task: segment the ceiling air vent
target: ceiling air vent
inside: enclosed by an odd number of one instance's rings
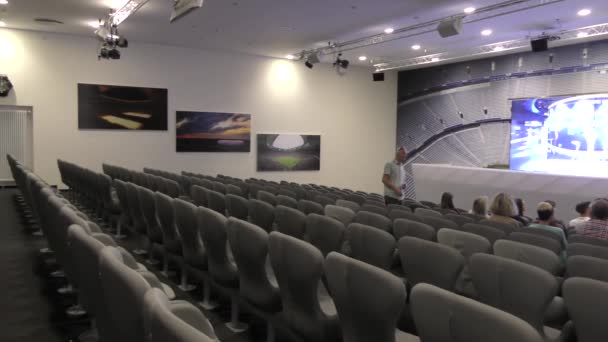
[[[52,25],[59,24],[64,24],[63,22],[55,19],[47,18],[35,18],[34,21],[41,24]]]

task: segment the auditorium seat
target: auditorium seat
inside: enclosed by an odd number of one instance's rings
[[[581,243],[598,246],[607,248],[608,250],[608,240],[605,240],[583,235],[577,234],[573,234],[568,237],[568,242],[571,243]]]
[[[113,183],[118,199],[121,213],[118,219],[117,229],[114,238],[121,239],[127,237],[123,233],[123,229],[128,227],[131,223],[131,217],[130,213],[128,196],[127,194],[126,183],[119,179],[115,179]]]
[[[555,240],[561,244],[559,245],[563,248],[567,247],[563,245],[562,235],[558,234],[558,233],[546,230],[534,228],[526,227],[521,230],[521,232],[522,232],[530,234],[534,234],[549,238]]]
[[[419,283],[428,283],[453,292],[456,281],[464,266],[465,261],[464,256],[457,251],[450,247],[433,242],[413,237],[406,236],[401,238],[398,242],[398,247],[402,268],[410,288]]]
[[[428,216],[432,217],[443,218],[443,214],[442,214],[439,212],[432,209],[422,208],[416,208],[414,212],[416,214],[422,216]]]
[[[364,204],[366,200],[365,197],[360,194],[354,193],[350,193],[352,194],[348,194],[344,199],[354,202],[360,205],[360,206]]]
[[[229,184],[227,185],[226,186],[226,193],[224,194],[228,195],[230,194],[242,197],[244,197],[244,195],[242,189],[235,185]]]
[[[369,342],[420,341],[417,337],[397,330],[396,325],[406,300],[406,293],[404,285],[401,279],[381,269],[332,251],[327,257],[324,265],[329,287],[339,315],[343,342]]]
[[[558,293],[559,287],[556,278],[551,274],[541,269],[527,264],[493,255],[477,254],[471,258],[471,273],[479,301],[510,313],[526,321],[540,333],[544,338],[552,340],[560,337],[560,331],[545,326],[545,315],[550,304]]]
[[[406,211],[411,212],[411,210],[409,207],[402,204],[390,204],[386,206],[389,212],[393,210],[402,210]]]
[[[218,192],[222,194],[226,194],[226,185],[222,183],[217,181],[213,181],[212,184],[212,188],[209,189]]]
[[[603,282],[592,279],[578,278],[570,278],[565,281],[563,287],[564,299],[573,323],[577,341],[580,342],[589,342],[608,341],[608,326],[604,318],[608,315],[608,283]]]
[[[492,245],[497,240],[502,239],[507,237],[503,230],[498,229],[494,227],[480,224],[472,223],[467,223],[461,227],[461,230],[467,232],[482,236],[488,240]]]
[[[171,301],[165,296],[163,292],[157,289],[150,289],[145,293],[143,303],[143,318],[146,341],[153,342],[211,342],[218,341],[213,328],[209,321],[200,310],[191,304],[185,301]]]
[[[459,228],[457,224],[449,220],[440,217],[430,216],[419,216],[422,220],[422,221],[428,225],[433,227],[437,231],[441,229],[442,228],[448,228],[456,230]]]
[[[156,212],[163,238],[163,268],[162,272],[164,276],[169,276],[169,261],[170,257],[175,256],[181,257],[182,253],[182,247],[179,235],[177,231],[175,220],[175,214],[172,199],[168,196],[159,192],[155,193],[155,202]]]
[[[419,216],[409,211],[405,210],[398,209],[394,209],[389,212],[388,216],[391,220],[395,221],[397,219],[401,218],[422,223],[424,223],[422,216]]]
[[[334,205],[336,204],[334,199],[328,196],[326,195],[328,194],[324,194],[322,195],[318,195],[313,198],[313,201],[319,204],[324,207],[325,207],[328,205]]]
[[[199,219],[197,215],[197,206],[189,202],[179,199],[174,199],[172,202],[175,218],[175,225],[179,234],[181,243],[181,255],[184,258],[179,258],[181,268],[180,277],[180,289],[183,291],[191,291],[195,289],[194,285],[188,284],[188,273],[208,269],[208,252],[204,245],[201,241],[201,237],[199,231],[199,226],[203,224]]]
[[[502,230],[505,234],[509,235],[515,231],[514,225],[509,224],[507,223],[499,222],[488,219],[484,219],[478,222],[480,224],[493,227]]]
[[[208,188],[196,185],[193,185],[190,190],[190,198],[192,199],[193,203],[197,205],[198,206],[207,206],[207,196]]]
[[[207,206],[208,208],[217,212],[223,215],[227,214],[226,213],[226,202],[225,195],[222,193],[213,190],[209,190],[208,192],[207,190]]]
[[[362,208],[365,206],[361,206],[362,209],[356,213],[352,221],[352,222],[366,225],[374,227],[382,230],[386,232],[391,232],[392,225],[392,221],[390,219],[383,215],[372,212],[367,211]]]
[[[350,256],[356,259],[369,264],[389,271],[395,263],[396,255],[396,242],[394,237],[389,233],[371,226],[358,223],[352,223],[348,225],[346,234],[350,249]]]
[[[273,193],[263,190],[257,192],[257,199],[261,201],[265,202],[273,206],[276,206],[277,200],[276,202],[276,197]]]
[[[138,191],[139,186],[132,183],[126,183],[125,185],[126,189],[129,211],[132,223],[130,227],[132,235],[138,237],[141,242],[142,238],[142,237],[147,235],[147,227],[145,223],[139,200]],[[141,248],[141,243],[140,241],[134,251],[133,249],[133,253],[138,255],[142,255],[146,253],[146,250]]]
[[[226,206],[226,210],[227,216],[231,217],[235,217],[242,220],[248,220],[249,204],[248,200],[243,197],[233,194],[228,194],[225,196]]]
[[[294,237],[299,239],[303,239],[306,231],[306,215],[300,211],[296,209],[287,207],[286,206],[278,205],[275,209],[275,218],[276,230],[280,232]]]
[[[280,194],[276,196],[277,204],[277,206],[281,205],[283,206],[292,208],[297,209],[298,207],[298,203],[295,197],[288,196]]]
[[[313,213],[308,215],[306,218],[306,229],[305,240],[319,249],[324,257],[332,251],[341,252],[346,238],[346,229],[343,223],[330,217]]]
[[[496,241],[494,244],[494,255],[532,265],[544,270],[556,276],[561,276],[564,268],[558,256],[550,251],[544,248],[515,241],[501,239]]]
[[[489,341],[496,342],[544,342],[542,338],[537,331],[524,321],[512,315],[476,301],[447,291],[429,284],[419,284],[413,288],[411,295],[411,306],[420,341],[455,342]]]
[[[458,214],[449,213],[444,215],[444,218],[448,219],[456,223],[457,225],[461,227],[466,224],[473,223],[476,221],[471,218]]]
[[[315,202],[308,200],[302,199],[298,201],[298,209],[307,215],[313,213],[323,215],[324,213],[324,208],[319,204]]]
[[[579,255],[584,255],[604,259],[608,259],[608,248],[598,246],[584,243],[580,243],[569,243],[567,249],[567,253],[568,257]]]
[[[274,215],[274,207],[267,202],[259,200],[253,199],[249,199],[249,218],[250,222],[259,226],[269,232],[273,231]]]
[[[178,198],[181,194],[182,193],[180,185],[175,181],[170,179],[164,179],[165,184],[166,188],[166,193],[169,197],[174,198]]]
[[[432,227],[424,223],[419,222],[406,219],[396,219],[393,223],[392,231],[394,236],[397,241],[405,236],[409,236],[418,238],[430,241],[436,241],[436,230]]]
[[[351,209],[353,212],[357,212],[359,210],[360,206],[358,203],[351,201],[343,199],[339,199],[336,201],[336,205]]]
[[[295,200],[297,199],[297,194],[294,192],[290,190],[284,188],[280,188],[278,192],[277,191],[277,196],[282,196],[289,197]]]
[[[567,277],[578,277],[594,279],[599,281],[608,282],[608,260],[592,257],[590,256],[578,255],[569,257],[567,261]]]
[[[543,248],[549,250],[557,255],[560,255],[562,251],[562,247],[560,243],[556,240],[535,234],[526,233],[523,231],[521,232],[515,232],[510,234],[507,238],[509,240],[515,241],[532,245]]]
[[[366,202],[366,204],[362,205],[359,209],[358,211],[365,211],[374,213],[382,216],[386,216],[388,215],[388,211],[386,207],[382,203],[382,207],[378,205],[370,204],[369,203],[371,202]]]
[[[326,216],[334,218],[340,221],[345,225],[347,225],[352,222],[356,214],[351,210],[347,208],[335,205],[327,205],[324,210],[324,213]]]
[[[283,307],[280,317],[287,325],[306,341],[314,342],[319,341],[339,341],[339,323],[336,309],[333,302],[321,280],[323,273],[323,257],[320,251],[313,246],[303,241],[278,232],[272,232],[269,238],[269,252],[272,265],[279,286]]]
[[[120,208],[117,197],[113,196],[112,185],[112,179],[108,176],[104,174],[98,174],[98,179],[101,199],[103,204],[103,217],[112,227],[120,215]]]
[[[152,264],[159,263],[154,258],[154,246],[162,248],[163,238],[161,229],[158,221],[155,203],[155,196],[153,191],[143,187],[138,187],[138,197],[143,219],[146,227],[148,242],[147,254],[148,258],[147,263]]]

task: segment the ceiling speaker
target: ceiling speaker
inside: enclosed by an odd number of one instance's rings
[[[462,27],[462,23],[463,17],[458,17],[456,18],[449,19],[440,22],[437,28],[438,32],[439,32],[440,36],[444,38],[460,34]]]
[[[545,38],[540,38],[531,40],[531,47],[533,52],[538,52],[547,51],[548,49],[548,38],[544,37]]]
[[[373,74],[373,81],[375,82],[384,81],[385,77],[383,72],[376,72],[374,73]]]

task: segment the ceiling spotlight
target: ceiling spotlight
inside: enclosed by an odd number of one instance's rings
[[[414,50],[418,50],[421,49],[421,45],[417,44],[413,45],[410,47]]]
[[[578,11],[578,15],[581,16],[586,16],[590,14],[591,14],[591,10],[589,9],[582,9]]]
[[[311,53],[306,57],[305,64],[309,69],[312,69],[315,63],[316,64],[320,62],[320,61],[319,57],[317,53]]]
[[[440,59],[437,57],[433,57],[431,60],[431,62],[438,62]]]
[[[589,35],[589,33],[587,32],[581,31],[583,32],[579,32],[577,35],[578,38],[582,38],[590,36]]]
[[[98,55],[98,59],[113,59],[115,60],[120,59],[120,53],[121,52],[116,49],[104,44],[101,48]]]
[[[481,31],[481,34],[484,36],[489,36],[494,32],[490,29],[485,29]]]
[[[340,69],[347,69],[349,65],[349,61],[345,59],[341,59],[342,55],[342,53],[339,53],[333,65],[335,67],[339,70]]]
[[[394,29],[389,27],[390,28],[386,28],[384,31],[384,33],[389,34],[393,33],[394,31]]]
[[[468,7],[464,9],[464,13],[469,14],[473,13],[477,10],[476,9],[475,7]]]
[[[8,4],[8,0],[0,0],[0,5],[7,5]]]
[[[6,24],[1,18],[0,20],[0,27],[5,27],[6,25]]]
[[[367,57],[365,56],[360,56],[357,58],[361,61],[366,61],[367,59]]]
[[[295,56],[290,54],[289,54],[284,57],[290,60],[294,60],[295,58]]]

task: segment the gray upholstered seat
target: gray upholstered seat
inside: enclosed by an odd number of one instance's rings
[[[118,219],[117,228],[115,238],[124,238],[125,236],[123,233],[125,228],[129,229],[128,228],[131,223],[131,218],[127,193],[126,183],[116,178],[113,182],[114,189],[115,188],[120,208],[120,215]]]
[[[288,196],[284,195],[278,195],[276,196],[277,206],[279,206],[280,205],[296,209],[298,208],[298,204],[297,200],[293,197]]]
[[[211,191],[207,191],[207,206],[208,208],[217,212],[223,215],[225,215],[226,211],[226,202],[225,195],[222,193],[216,191],[210,190]]]
[[[458,230],[459,228],[457,224],[447,219],[441,218],[442,217],[428,216],[420,216],[423,222],[431,226],[437,230],[437,231],[442,228],[448,228]]]
[[[328,205],[335,205],[335,203],[336,201],[332,198],[328,196],[324,195],[318,195],[314,197],[313,201],[320,204],[320,205],[324,207]]]
[[[299,239],[303,239],[306,231],[306,215],[300,211],[296,209],[280,205],[275,208],[275,222],[277,231],[295,237]]]
[[[583,255],[595,257],[597,258],[608,259],[608,248],[598,246],[584,243],[569,243],[567,249],[567,254],[569,257],[579,255]]]
[[[454,222],[460,226],[462,226],[469,223],[473,223],[476,221],[472,219],[472,218],[458,214],[454,214],[450,213],[444,215],[444,218],[448,219]]]
[[[561,246],[562,244],[562,236],[558,233],[542,229],[528,227],[524,227],[521,231],[530,234],[534,234],[553,239],[560,243]],[[563,249],[566,246],[562,246]]]
[[[409,236],[431,241],[436,241],[436,230],[432,227],[424,223],[419,222],[407,219],[400,218],[394,221],[392,231],[396,241],[405,236]]]
[[[514,232],[515,230],[515,226],[508,223],[499,222],[492,220],[488,219],[484,219],[480,221],[479,220],[479,224],[490,226],[501,230],[506,234],[508,235]]]
[[[157,216],[155,202],[155,197],[154,192],[143,187],[138,187],[138,196],[143,219],[147,229],[148,247],[148,260],[150,263],[154,263],[153,254],[153,245],[162,246],[163,240],[162,231],[161,231]]]
[[[233,194],[228,194],[225,196],[226,204],[226,211],[229,217],[235,217],[242,220],[247,220],[249,212],[249,204],[248,200],[243,197]]]
[[[175,212],[172,198],[162,193],[158,192],[155,195],[155,202],[156,212],[163,238],[163,251],[164,255],[163,262],[163,272],[168,275],[169,258],[171,255],[181,257],[182,253],[182,246],[175,222]]]
[[[567,261],[567,273],[568,277],[576,277],[589,278],[604,282],[608,282],[608,260],[588,256],[578,255],[576,256],[570,256]]]
[[[387,210],[388,208],[389,212],[393,210],[401,210],[409,212],[411,212],[411,209],[407,206],[400,204],[391,204],[387,205]]]
[[[409,285],[412,286],[422,282],[432,284],[447,290],[453,291],[456,281],[464,266],[465,261],[464,256],[454,249],[437,243],[413,237],[406,236],[401,238],[398,242],[398,247],[401,260],[401,264]]]
[[[212,181],[212,188],[209,190],[211,190],[224,194],[226,193],[226,185],[220,182],[216,181]]]
[[[306,229],[305,240],[319,249],[324,256],[333,251],[341,252],[345,239],[346,229],[343,223],[330,217],[313,213],[308,215],[306,218]]]
[[[359,204],[355,202],[342,199],[338,199],[335,204],[339,206],[345,207],[350,209],[354,211],[355,212],[359,210],[360,206]]]
[[[591,342],[608,341],[608,326],[606,323],[606,318],[608,314],[608,283],[599,281],[593,279],[577,278],[571,278],[564,281],[563,289],[564,299],[568,308],[568,311],[574,324],[574,328],[578,342]]]
[[[504,231],[491,226],[473,223],[469,223],[462,225],[460,230],[471,233],[479,235],[485,237],[492,245],[496,240],[503,239],[507,236]]]
[[[323,215],[324,213],[324,208],[319,204],[315,202],[308,200],[303,199],[298,201],[298,209],[307,215],[313,213]]]
[[[231,288],[238,288],[238,271],[236,265],[229,255],[230,248],[228,244],[226,227],[227,223],[226,217],[216,211],[203,207],[199,207],[194,211],[197,218],[200,235],[207,251],[208,265],[209,273],[215,282],[224,287]]]
[[[390,270],[395,260],[395,256],[396,242],[394,237],[389,233],[368,225],[356,223],[351,223],[348,226],[346,235],[350,246],[350,253],[352,257],[356,259],[386,270]]]
[[[343,342],[395,342],[396,325],[406,300],[406,293],[404,285],[401,279],[384,270],[332,251],[327,257],[324,266],[327,281],[339,315],[343,338]],[[411,340],[416,340],[414,336],[410,335]]]
[[[197,216],[197,206],[189,202],[179,199],[174,199],[173,204],[175,215],[175,223],[181,239],[182,251],[183,259],[181,267],[181,282],[180,287],[184,290],[189,290],[194,289],[187,282],[188,271],[192,269],[196,270],[204,270],[208,268],[208,253],[202,241],[199,230],[199,222]]]
[[[338,316],[332,299],[328,294],[321,280],[323,272],[323,256],[318,249],[306,242],[278,232],[272,232],[269,238],[269,251],[271,263],[279,286],[283,307],[281,317],[290,328],[307,341],[335,341],[339,338]]]
[[[193,202],[198,206],[207,206],[207,192],[210,190],[206,188],[201,186],[195,185],[193,185],[190,190],[190,196]]]
[[[385,217],[388,215],[388,211],[386,207],[382,207],[372,204],[368,204],[366,203],[359,208],[359,211],[365,211],[374,213]]]
[[[559,258],[555,253],[543,248],[527,244],[514,241],[501,239],[496,241],[494,244],[494,254],[501,257],[521,262],[538,267],[556,276],[562,275],[563,267]]]
[[[289,197],[293,199],[297,199],[298,196],[297,196],[296,192],[283,188],[282,188],[277,192],[277,196],[284,196]]]
[[[347,225],[352,222],[356,214],[351,210],[347,208],[334,205],[327,205],[324,211],[325,215],[336,219],[340,221],[344,224]]]
[[[230,194],[242,197],[244,197],[244,194],[241,188],[238,186],[232,184],[228,184],[227,186],[226,184],[226,195]]]
[[[443,214],[442,214],[439,212],[432,209],[422,208],[416,208],[414,212],[416,214],[422,216],[428,216],[440,218],[443,218]]]
[[[360,205],[362,205],[364,204],[366,200],[365,197],[359,194],[353,193],[346,195],[345,199],[356,203]]]
[[[539,247],[544,248],[551,251],[557,255],[560,255],[562,251],[562,247],[560,243],[556,240],[535,234],[533,234],[522,232],[515,232],[510,234],[507,238],[509,240],[515,241],[532,245]]]
[[[385,216],[375,213],[364,210],[362,205],[362,209],[356,213],[352,221],[353,222],[375,227],[384,231],[390,232],[392,227],[392,221]]]
[[[399,209],[394,209],[389,212],[388,216],[391,220],[395,221],[397,219],[401,218],[422,223],[424,223],[422,216],[419,216],[408,211]]]
[[[576,234],[572,235],[568,237],[568,242],[571,243],[583,243],[608,248],[608,240],[605,240],[596,238],[589,236],[582,235]]]
[[[524,321],[512,315],[476,301],[450,292],[428,284],[420,284],[414,287],[411,296],[411,304],[414,318],[421,341],[444,342],[480,342],[485,341],[490,342],[543,342],[542,338],[537,331]]]
[[[537,267],[513,260],[486,254],[476,254],[471,259],[470,267],[474,285],[480,301],[487,304],[510,313],[526,321],[544,337],[550,339],[559,338],[559,331],[544,326],[545,315],[550,304],[558,293],[559,288],[557,280],[552,274]]]
[[[266,202],[259,200],[253,199],[249,199],[249,218],[250,222],[259,226],[269,232],[273,230],[274,216],[274,207],[270,204]]]
[[[258,191],[257,195],[257,199],[265,202],[273,206],[276,206],[277,202],[276,197],[273,193],[266,191]]]
[[[213,342],[218,340],[211,324],[200,310],[188,302],[180,300],[178,301],[169,301],[163,292],[157,289],[150,289],[145,293],[143,304],[144,328],[146,337],[146,341],[153,342]]]
[[[181,189],[180,185],[176,181],[169,179],[164,179],[166,192],[167,196],[171,197],[172,198],[178,198],[182,192]]]

